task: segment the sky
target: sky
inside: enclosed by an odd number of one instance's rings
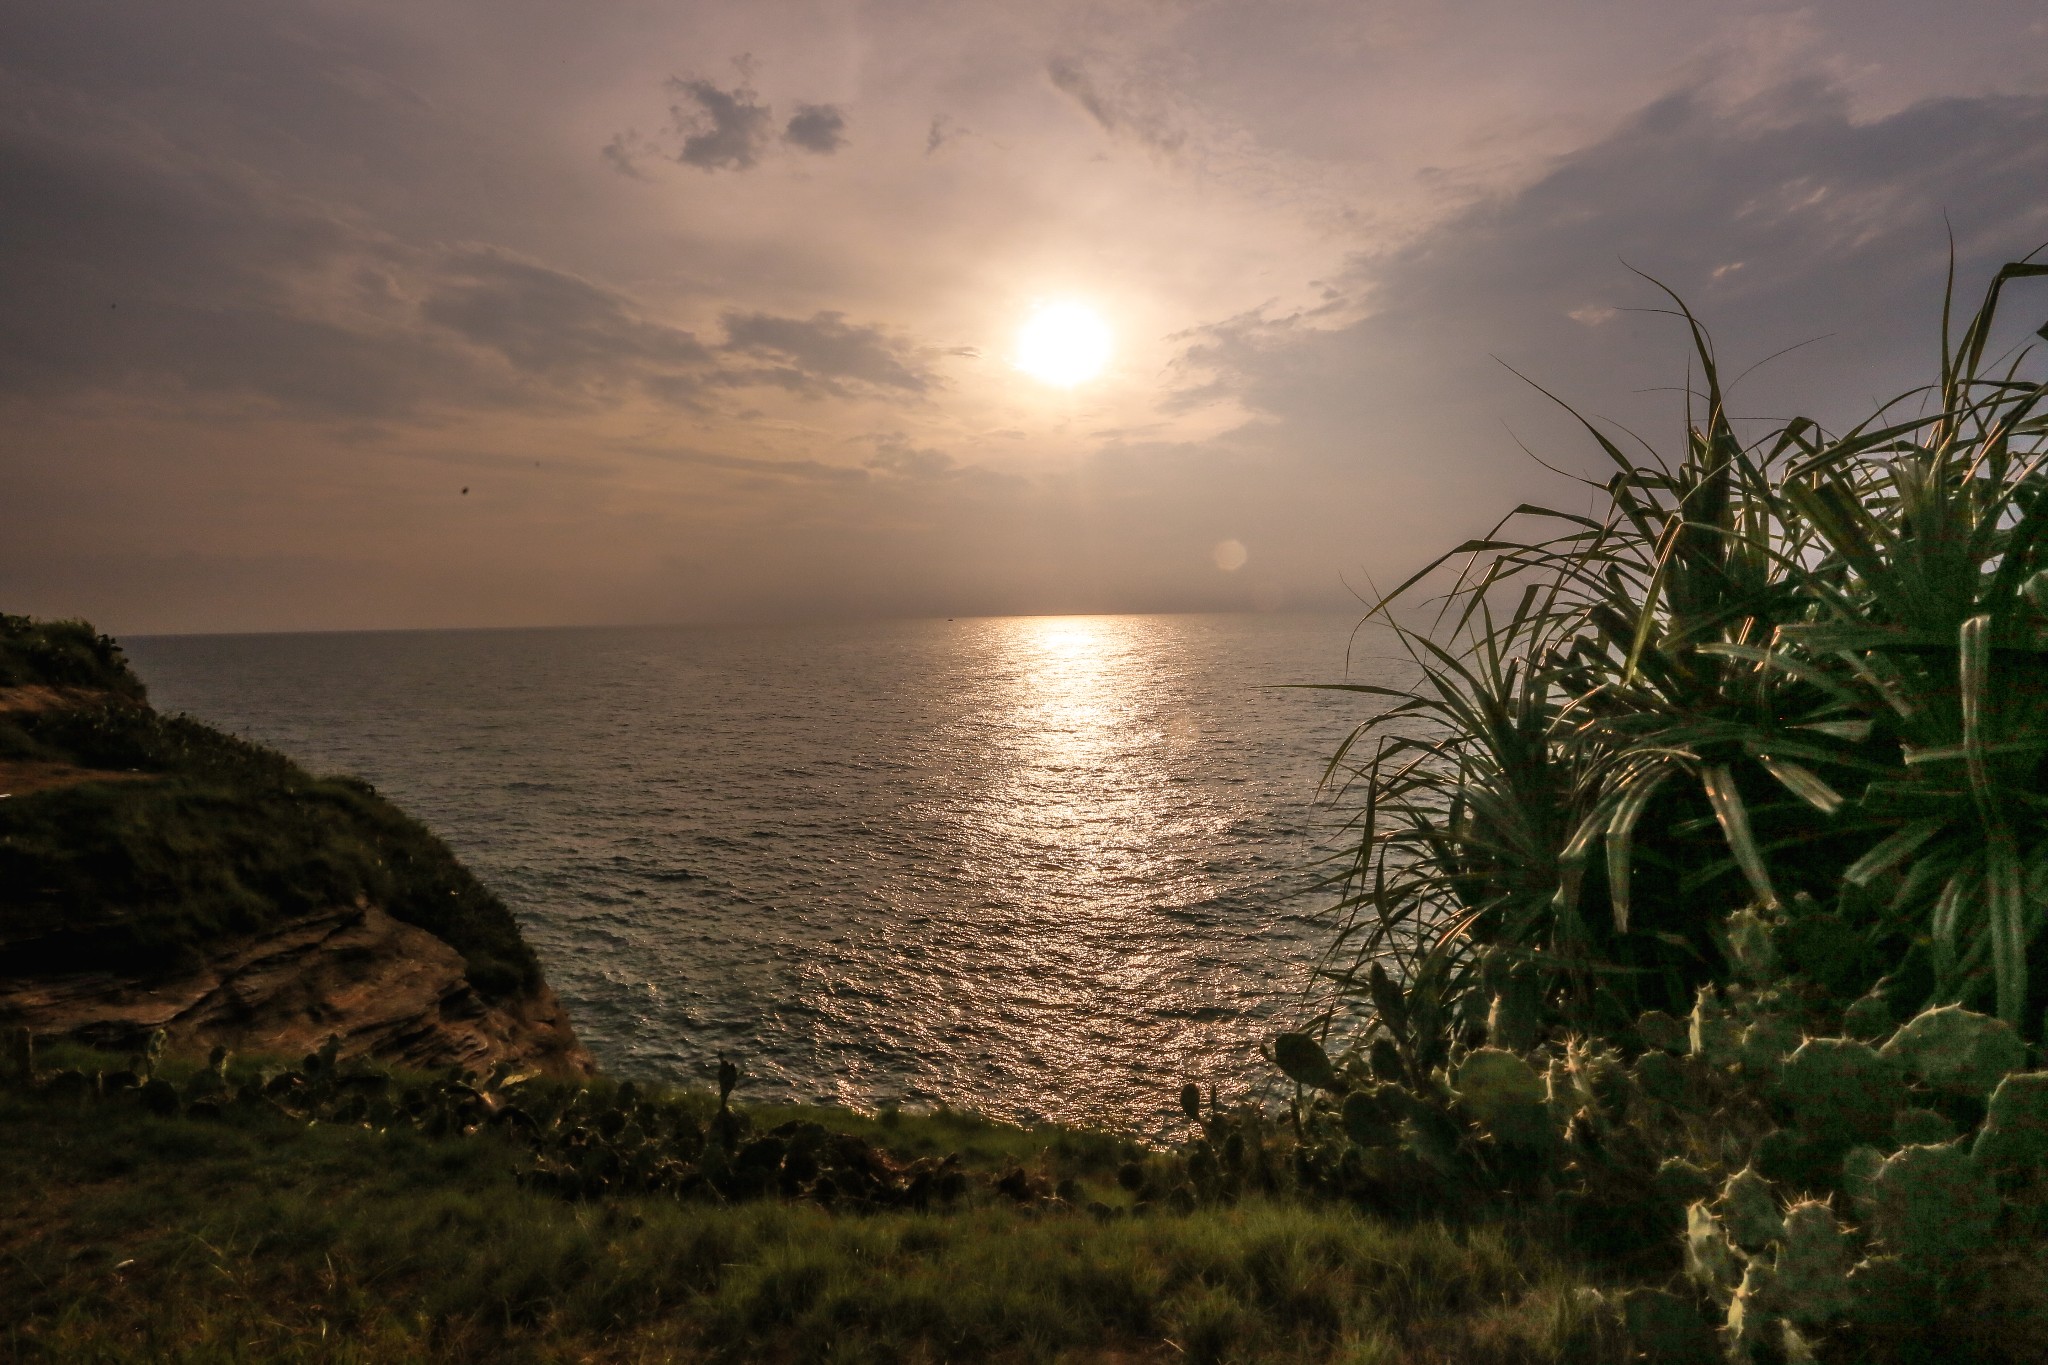
[[[1807,414],[1839,427],[1933,375],[1951,240],[1962,294],[2048,239],[2048,12],[2035,0],[1681,4],[1664,0],[802,3],[791,0],[15,0],[0,10],[0,611],[85,617],[118,634],[1118,611],[1347,609],[1526,500],[1585,510],[1598,453],[1536,385],[1666,451],[1682,441],[1687,339],[1645,274],[1678,292],[1711,328],[1725,369],[1745,370],[1733,407],[1757,421]],[[1062,386],[1018,366],[1018,332],[1050,305],[1094,316],[1111,340],[1101,372]],[[2026,331],[2048,316],[2048,287],[2013,298]]]

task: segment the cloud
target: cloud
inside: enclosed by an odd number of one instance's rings
[[[2014,96],[1928,100],[1880,119],[1856,120],[1833,91],[1779,88],[1733,103],[1687,89],[1652,102],[1602,140],[1560,158],[1528,187],[1462,211],[1404,246],[1356,259],[1340,280],[1356,320],[1332,326],[1303,314],[1234,316],[1186,338],[1180,405],[1232,400],[1258,416],[1229,439],[1248,448],[1318,452],[1321,460],[1368,468],[1428,505],[1473,504],[1454,525],[1479,520],[1504,494],[1490,489],[1503,470],[1538,474],[1499,423],[1539,431],[1546,456],[1581,449],[1544,400],[1500,364],[1505,360],[1572,403],[1657,436],[1676,428],[1686,365],[1684,330],[1651,310],[1669,305],[1631,266],[1673,287],[1709,325],[1728,374],[1787,346],[1832,334],[1750,375],[1736,392],[1737,410],[1765,420],[1805,413],[1837,424],[1930,377],[1950,229],[1956,229],[1959,289],[1967,296],[2001,263],[2048,241],[2048,97]]]
[[[783,141],[813,153],[827,155],[834,153],[846,144],[846,121],[841,111],[834,105],[799,104],[797,113],[789,119],[783,134]]]
[[[822,311],[805,320],[737,310],[725,314],[726,350],[783,360],[799,383],[827,389],[839,388],[839,381],[849,381],[876,389],[921,395],[933,389],[937,382],[913,349],[880,328],[847,323],[839,311]]]
[[[755,93],[745,84],[727,91],[706,80],[671,78],[667,86],[684,99],[670,107],[676,128],[686,134],[677,160],[708,171],[720,169],[743,171],[755,166],[771,135],[771,114],[768,107],[755,102]]]
[[[425,318],[497,353],[522,372],[560,382],[639,376],[674,379],[674,371],[702,370],[712,362],[711,353],[689,332],[639,317],[622,296],[584,279],[493,250],[479,249],[461,253],[448,267],[450,278],[421,307]]]
[[[1108,133],[1129,135],[1158,152],[1168,154],[1179,151],[1188,138],[1159,97],[1136,80],[1125,80],[1109,88],[1076,57],[1055,57],[1045,68],[1053,85],[1074,100]]]

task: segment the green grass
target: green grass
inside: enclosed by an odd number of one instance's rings
[[[799,1203],[687,1204],[653,1196],[574,1204],[524,1190],[510,1176],[516,1152],[493,1137],[443,1138],[245,1116],[213,1121],[154,1117],[121,1100],[77,1108],[0,1090],[0,1354],[13,1359],[175,1360],[1198,1361],[1595,1361],[1620,1358],[1610,1330],[1584,1304],[1572,1266],[1522,1243],[1510,1227],[1391,1226],[1346,1209],[1255,1199],[1185,1214],[1018,1207],[985,1191],[949,1212],[842,1214]],[[880,1137],[900,1152],[953,1151],[988,1172],[1021,1161],[1048,1181],[1074,1180],[1116,1198],[1106,1172],[1129,1148],[1112,1135],[1012,1128],[960,1114],[874,1116],[806,1109],[801,1116]],[[757,1126],[798,1111],[755,1111]]]

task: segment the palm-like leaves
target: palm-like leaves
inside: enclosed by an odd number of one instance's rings
[[[1380,602],[1376,615],[1456,556],[1468,561],[1448,593],[1440,638],[1395,627],[1420,670],[1412,689],[1353,688],[1393,703],[1358,730],[1332,764],[1362,791],[1355,856],[1340,878],[1343,925],[1330,972],[1342,995],[1361,999],[1367,966],[1389,958],[1451,999],[1477,988],[1475,948],[1493,945],[1549,968],[1555,1005],[1577,1020],[1683,1000],[1696,981],[1726,972],[1723,926],[1730,910],[1753,903],[1793,938],[1824,921],[1834,984],[1861,989],[1882,974],[1940,1000],[1987,1000],[2017,1026],[2048,997],[2037,941],[2048,913],[2048,476],[2048,388],[2024,375],[2026,351],[1992,374],[1984,362],[2004,284],[2048,269],[2021,262],[2002,269],[1933,384],[1837,438],[1800,418],[1747,445],[1736,437],[1709,339],[1680,303],[1702,368],[1699,403],[1678,465],[1633,459],[1590,423],[1585,427],[1614,467],[1601,520],[1524,506],[1502,524],[1549,524],[1553,534],[1529,541],[1497,531],[1438,560]],[[1891,415],[1916,398],[1933,411],[1904,421]]]

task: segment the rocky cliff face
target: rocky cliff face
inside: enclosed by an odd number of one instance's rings
[[[427,830],[357,779],[311,776],[282,755],[153,708],[113,642],[80,622],[39,622],[0,614],[0,1026],[128,1049],[162,1028],[172,1046],[300,1056],[338,1035],[343,1052],[406,1067],[487,1070],[501,1061],[566,1077],[594,1070],[508,909]]]
[[[218,1044],[239,1051],[299,1056],[338,1036],[343,1056],[366,1055],[391,1065],[421,1069],[456,1067],[482,1072],[501,1062],[564,1077],[588,1076],[595,1069],[552,991],[544,986],[529,996],[487,1003],[466,980],[462,956],[438,938],[371,905],[317,911],[261,932],[209,943],[202,962],[153,979],[128,972],[92,971],[30,977],[0,976],[0,1032],[23,1025],[42,1038],[67,1037],[116,1050],[138,1049],[153,1030],[164,1029],[171,1048],[203,1052]]]

